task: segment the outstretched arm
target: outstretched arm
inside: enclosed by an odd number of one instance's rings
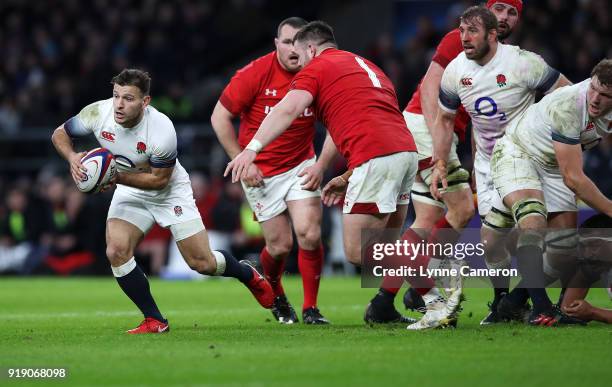
[[[232,172],[232,182],[236,182],[245,177],[250,166],[259,152],[287,129],[296,118],[312,103],[313,99],[312,95],[308,92],[303,90],[291,90],[272,110],[264,120],[254,137],[244,150],[237,155],[228,165],[224,173],[225,176]]]

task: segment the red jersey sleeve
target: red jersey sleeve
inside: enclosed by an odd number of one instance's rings
[[[456,29],[451,31],[445,35],[437,47],[434,55],[432,61],[438,63],[441,67],[446,68],[449,63],[463,51],[459,31],[460,30]]]
[[[257,92],[257,79],[255,75],[254,66],[252,62],[250,64],[239,70],[238,70],[224,90],[219,100],[224,107],[234,115],[239,115],[246,109],[251,106]]]
[[[297,74],[292,81],[290,85],[289,90],[302,90],[307,91],[314,97],[318,94],[320,82],[319,81],[320,72],[318,68],[317,63],[311,63],[299,72]]]

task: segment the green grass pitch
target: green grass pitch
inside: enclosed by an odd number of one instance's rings
[[[486,312],[486,302],[492,292],[488,289],[466,289],[468,299],[457,330],[409,332],[402,325],[369,328],[362,321],[363,310],[375,289],[360,289],[359,278],[323,278],[319,301],[322,312],[334,323],[330,326],[282,326],[272,321],[269,311],[261,309],[242,286],[234,280],[214,280],[194,282],[174,282],[150,281],[161,310],[171,322],[170,334],[130,336],[122,332],[140,323],[141,316],[112,279],[0,279],[0,386],[47,385],[109,386],[113,385],[236,386],[479,386],[609,386],[612,379],[612,327],[593,322],[586,327],[536,328],[515,324],[485,327],[477,325]],[[17,380],[7,378],[7,367],[68,367],[68,377],[63,380]],[[297,278],[285,278],[285,287],[291,301],[299,307],[301,300],[301,281]],[[594,289],[589,298],[594,304],[609,307],[610,303],[604,290]]]

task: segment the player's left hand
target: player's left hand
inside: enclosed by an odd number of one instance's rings
[[[253,150],[245,149],[240,153],[231,161],[228,164],[226,168],[224,174],[225,178],[231,171],[232,177],[232,183],[235,183],[247,177],[248,169],[255,159],[257,155]]]
[[[565,313],[570,316],[586,321],[592,321],[592,305],[585,300],[575,300],[568,306],[563,308]]]
[[[341,176],[337,176],[328,182],[325,186],[322,191],[322,200],[324,205],[330,207],[339,203],[345,195],[348,186],[348,182]]]
[[[430,192],[435,199],[440,200],[443,193],[448,187],[446,162],[442,160],[438,160],[434,166],[431,178],[430,188]],[[442,190],[438,189],[440,181],[442,184]]]
[[[314,191],[319,188],[320,185],[323,178],[323,169],[316,163],[312,165],[303,169],[297,176],[300,177],[307,176],[301,183],[302,189],[310,191]]]

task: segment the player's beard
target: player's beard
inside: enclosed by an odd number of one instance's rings
[[[506,39],[512,34],[512,30],[507,23],[503,23],[503,24],[505,27],[504,29],[498,28],[498,40],[501,41],[505,40]]]
[[[482,46],[474,50],[474,53],[470,56],[468,56],[468,59],[473,60],[479,60],[486,56],[490,51],[490,45],[488,41],[484,41]]]

